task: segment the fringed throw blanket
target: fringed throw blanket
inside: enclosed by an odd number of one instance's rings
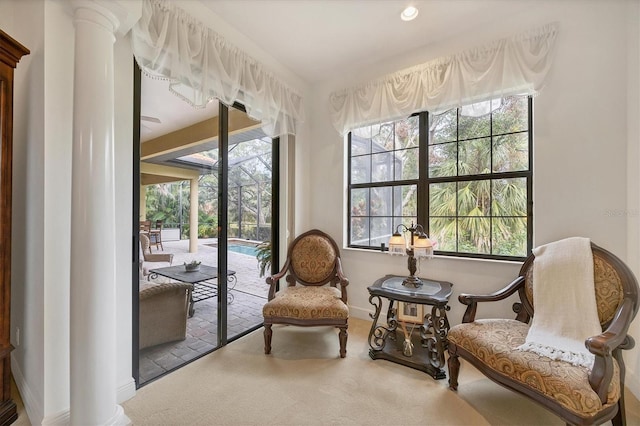
[[[530,351],[557,360],[563,360],[575,365],[581,365],[591,369],[594,361],[594,356],[585,348],[585,340],[602,332],[598,317],[594,286],[594,273],[592,252],[589,238],[573,237],[544,245],[534,249],[535,260],[533,266],[533,295],[535,312],[525,343],[517,349]]]

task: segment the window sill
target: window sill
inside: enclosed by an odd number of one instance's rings
[[[474,257],[454,256],[449,256],[435,254],[432,259],[442,259],[454,261],[463,261],[467,262],[470,261],[487,263],[498,264],[512,265],[517,264],[522,264],[525,260],[514,260],[494,259],[478,258]],[[341,249],[345,252],[364,253],[381,255],[386,256],[390,256],[388,252],[383,252],[379,250],[375,250],[359,248],[348,247],[344,247]]]

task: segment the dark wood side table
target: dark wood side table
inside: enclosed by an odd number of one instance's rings
[[[448,282],[432,280],[421,278],[423,285],[417,288],[403,286],[402,281],[407,277],[391,275],[386,275],[375,282],[368,290],[370,294],[369,301],[375,308],[375,313],[370,315],[373,321],[369,335],[369,356],[373,359],[383,359],[395,362],[428,373],[435,379],[442,379],[447,376],[443,369],[445,362],[444,354],[447,347],[447,336],[450,326],[445,312],[449,309],[448,301],[452,291],[452,284]],[[431,313],[425,312],[424,316],[415,329],[411,329],[411,340],[414,349],[409,357],[403,353],[404,335],[400,325],[398,308],[399,302],[421,305],[425,308],[431,305]],[[388,299],[389,303],[386,325],[377,323],[382,309],[382,298]]]

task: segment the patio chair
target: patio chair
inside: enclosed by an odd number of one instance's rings
[[[534,262],[536,258],[533,254],[525,261],[517,278],[501,290],[488,295],[460,294],[459,301],[467,306],[462,323],[451,328],[448,335],[449,366],[449,382],[451,390],[458,390],[459,358],[463,358],[490,379],[540,404],[563,419],[568,424],[601,424],[610,420],[616,425],[625,424],[624,387],[625,371],[622,350],[634,348],[634,339],[626,333],[638,309],[638,284],[631,270],[613,254],[591,243],[593,266],[592,273],[587,259],[577,267],[571,264],[570,275],[579,276],[582,270],[587,278],[593,273],[595,299],[592,315],[587,315],[589,305],[574,301],[589,295],[570,290],[572,301],[558,295],[562,288],[548,296],[546,288],[556,286],[555,275],[538,274],[536,279],[547,278],[546,285],[534,281]],[[544,349],[541,354],[526,349],[530,329],[537,325],[534,316],[534,301],[538,313],[547,311],[547,306],[555,304],[569,311],[579,309],[579,314],[560,319],[562,313],[549,319],[548,323],[556,325],[561,321],[563,341],[567,341],[566,335],[590,322],[587,318],[593,318],[592,326],[597,335],[587,338],[582,347],[580,339],[574,339],[576,345],[596,356],[592,366],[577,364],[572,352]],[[475,319],[478,303],[503,300],[517,292],[521,301],[513,304],[516,319]],[[545,290],[534,300],[534,286]],[[544,307],[541,303],[547,296],[551,302]],[[568,281],[563,279],[560,284],[569,288]],[[533,317],[533,325],[528,324]],[[565,262],[564,255],[560,264]]]
[[[163,224],[163,220],[156,220],[155,224],[155,228],[150,230],[150,244],[154,244],[156,247],[156,249],[160,248],[160,250],[164,250],[162,243],[162,236],[161,236]]]
[[[183,283],[157,283],[141,280],[139,292],[139,349],[141,349],[165,343],[186,339],[187,319],[190,295],[193,288],[193,284]]]
[[[140,271],[143,277],[148,276],[151,269],[171,266],[173,258],[173,253],[152,254],[150,250],[150,242],[149,238],[146,234],[141,232],[139,237],[140,241]]]
[[[150,240],[151,236],[151,221],[149,220],[143,220],[145,221],[140,221],[140,234],[146,235]],[[151,252],[151,245],[149,245],[149,252]]]
[[[285,263],[281,271],[275,275],[268,277],[266,281],[270,286],[267,303],[263,306],[265,354],[271,353],[272,324],[280,324],[302,326],[334,326],[339,329],[340,357],[344,358],[346,354],[347,333],[349,310],[347,304],[347,286],[349,282],[342,272],[339,248],[330,236],[319,230],[312,230],[298,236],[289,246]],[[286,275],[287,287],[276,292],[278,281]]]

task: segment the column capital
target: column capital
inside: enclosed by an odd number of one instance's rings
[[[87,9],[92,10],[98,13],[108,20],[111,24],[114,34],[122,36],[126,34],[140,18],[142,14],[142,0],[77,0],[65,1],[59,0],[65,4],[68,12],[71,16],[75,16],[76,10],[81,9]]]

